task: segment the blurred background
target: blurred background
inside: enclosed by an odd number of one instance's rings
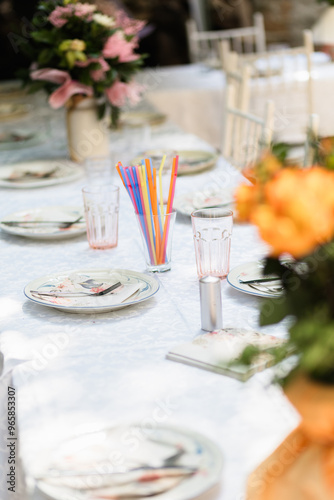
[[[123,8],[130,16],[147,21],[148,25],[142,34],[139,51],[148,54],[144,65],[151,67],[186,64],[190,62],[186,31],[186,22],[189,17],[195,18],[201,30],[219,30],[252,25],[252,16],[254,12],[262,12],[264,16],[265,27],[268,47],[283,46],[295,46],[301,44],[303,29],[311,28],[324,10],[328,6],[327,2],[319,2],[315,0],[123,0],[103,0],[94,2],[107,13],[111,13],[115,8]],[[2,80],[14,78],[17,68],[26,67],[29,63],[20,51],[20,44],[23,38],[27,37],[32,27],[31,20],[38,0],[0,0],[0,39],[1,61],[0,76]]]

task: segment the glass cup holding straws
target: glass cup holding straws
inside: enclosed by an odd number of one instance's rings
[[[142,160],[142,165],[128,167],[124,167],[119,163],[116,167],[119,174],[133,204],[142,240],[147,270],[154,272],[164,272],[171,269],[171,255],[173,230],[176,216],[176,212],[173,209],[173,204],[178,167],[178,155],[173,160],[167,204],[163,205],[162,188],[162,184],[161,180],[165,157],[163,159],[159,171],[159,190],[160,194],[158,197],[157,180],[157,170],[153,166],[151,159]]]

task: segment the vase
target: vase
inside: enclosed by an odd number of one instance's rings
[[[334,386],[318,383],[303,376],[298,376],[290,383],[285,392],[288,398],[300,414],[302,419],[300,424],[272,454],[249,477],[246,500],[334,500]]]
[[[85,159],[95,157],[108,156],[110,152],[109,145],[109,135],[106,120],[98,120],[97,109],[97,104],[96,99],[77,95],[71,98],[67,103],[67,114],[66,119],[68,144],[70,157],[74,162],[83,162]]]
[[[313,38],[314,43],[317,49],[321,51],[327,53],[334,61],[334,6],[328,6],[325,10],[312,28]]]

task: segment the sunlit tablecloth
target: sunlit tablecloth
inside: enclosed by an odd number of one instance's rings
[[[202,64],[192,64],[180,66],[147,69],[139,78],[147,86],[146,95],[148,100],[184,130],[200,137],[216,148],[221,148],[222,141],[223,117],[225,106],[225,98],[226,78],[222,71],[209,68]],[[308,114],[306,96],[306,73],[302,68],[294,75],[286,75],[283,83],[269,85],[265,78],[251,84],[250,111],[262,115],[266,99],[272,99],[275,104],[275,120],[274,125],[275,139],[299,142],[305,135],[306,128],[308,124]],[[313,78],[314,110],[320,116],[320,134],[325,135],[334,135],[334,115],[330,111],[334,105],[334,63],[325,63],[321,57],[315,59],[312,72]],[[281,81],[280,75],[276,80]]]
[[[203,433],[219,445],[225,458],[219,500],[242,500],[247,475],[285,436],[299,420],[279,389],[269,386],[270,371],[258,374],[247,383],[165,360],[166,352],[176,344],[190,340],[200,333],[200,303],[190,220],[178,216],[173,239],[172,271],[156,276],[161,288],[155,297],[136,306],[106,314],[88,315],[68,314],[29,302],[23,295],[23,288],[30,280],[48,273],[85,268],[126,268],[144,272],[144,262],[136,223],[126,191],[121,187],[119,246],[113,250],[95,251],[89,248],[85,236],[66,241],[40,242],[0,233],[1,285],[0,313],[1,319],[0,350],[3,362],[1,383],[0,500],[40,500],[41,496],[32,488],[29,479],[44,452],[86,426],[138,421],[144,426],[156,426],[156,409],[160,407],[164,424],[174,424]],[[59,204],[81,204],[81,187],[86,183],[84,177],[76,182],[42,189],[19,190],[0,189],[0,216],[20,209]],[[225,280],[222,285],[224,326],[256,328],[260,299],[234,291]],[[16,388],[18,451],[22,466],[18,467],[16,496],[7,490],[8,457],[6,416],[7,406],[7,384]],[[177,195],[212,185],[236,186],[242,177],[221,159],[215,169],[195,176],[180,177],[177,182]],[[264,255],[265,249],[252,227],[235,225],[232,242],[231,266],[255,260]],[[65,151],[64,132],[60,114],[53,124],[49,142],[41,147],[1,154],[0,162],[53,155],[58,156]],[[167,124],[153,130],[148,142],[151,147],[211,149],[206,143]],[[285,326],[279,325],[263,331],[285,336]],[[28,478],[29,496],[23,478]]]

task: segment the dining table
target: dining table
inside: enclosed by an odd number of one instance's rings
[[[47,500],[37,486],[35,478],[39,469],[60,444],[88,429],[111,427],[123,422],[136,423],[146,430],[162,424],[201,433],[217,445],[223,457],[223,465],[219,482],[201,495],[203,499],[244,500],[247,476],[283,439],[298,423],[299,417],[278,386],[271,384],[273,367],[258,373],[245,382],[166,359],[168,351],[179,344],[192,341],[204,332],[201,328],[199,282],[197,274],[191,221],[188,215],[177,213],[172,242],[172,263],[170,272],[152,274],[146,271],[139,231],[130,199],[116,171],[112,182],[120,187],[119,236],[117,248],[102,250],[90,249],[85,234],[66,240],[37,240],[16,236],[0,230],[1,286],[0,305],[1,401],[0,467],[1,475],[0,500]],[[74,314],[31,302],[23,293],[24,287],[33,280],[46,275],[83,269],[125,269],[145,273],[155,280],[160,289],[154,296],[143,302],[102,314]],[[145,149],[215,151],[214,146],[197,135],[181,129],[174,116],[163,124],[152,126],[144,142],[133,142],[131,152],[127,148],[129,135],[110,131],[110,148],[126,162],[131,162],[131,155],[144,154]],[[0,217],[17,211],[43,207],[70,205],[82,207],[82,189],[87,180],[83,170],[80,177],[71,182],[30,189],[0,188]],[[287,323],[264,327],[259,327],[259,309],[263,299],[234,289],[224,278],[221,283],[222,297],[223,327],[244,328],[285,338]],[[39,158],[66,158],[67,150],[63,111],[50,112],[50,133],[43,143],[30,147],[0,152],[0,169],[10,163]],[[179,176],[176,182],[176,198],[195,191],[219,187],[223,191],[233,192],[246,178],[220,156],[214,167],[196,174]],[[231,269],[240,264],[259,261],[266,255],[268,248],[260,239],[254,226],[234,222],[231,244]],[[8,490],[9,444],[16,449],[16,492]],[[15,439],[8,434],[8,392],[15,394]]]
[[[162,112],[167,114],[173,122],[189,133],[193,133],[222,152],[226,90],[227,85],[225,72],[202,62],[169,67],[147,68],[137,78],[146,88],[146,97],[150,103]],[[278,142],[286,142],[292,144],[299,144],[305,140],[310,114],[307,97],[307,84],[308,76],[306,60],[302,60],[296,63],[296,67],[286,64],[282,73],[270,78],[252,78],[250,84],[250,97],[249,112],[259,116],[264,116],[264,105],[269,98],[275,105],[273,141]],[[332,90],[334,82],[334,65],[327,54],[315,51],[312,55],[312,83],[313,105],[312,113],[319,114],[319,133],[324,136],[334,135],[334,116],[327,111],[334,106],[334,96]]]

